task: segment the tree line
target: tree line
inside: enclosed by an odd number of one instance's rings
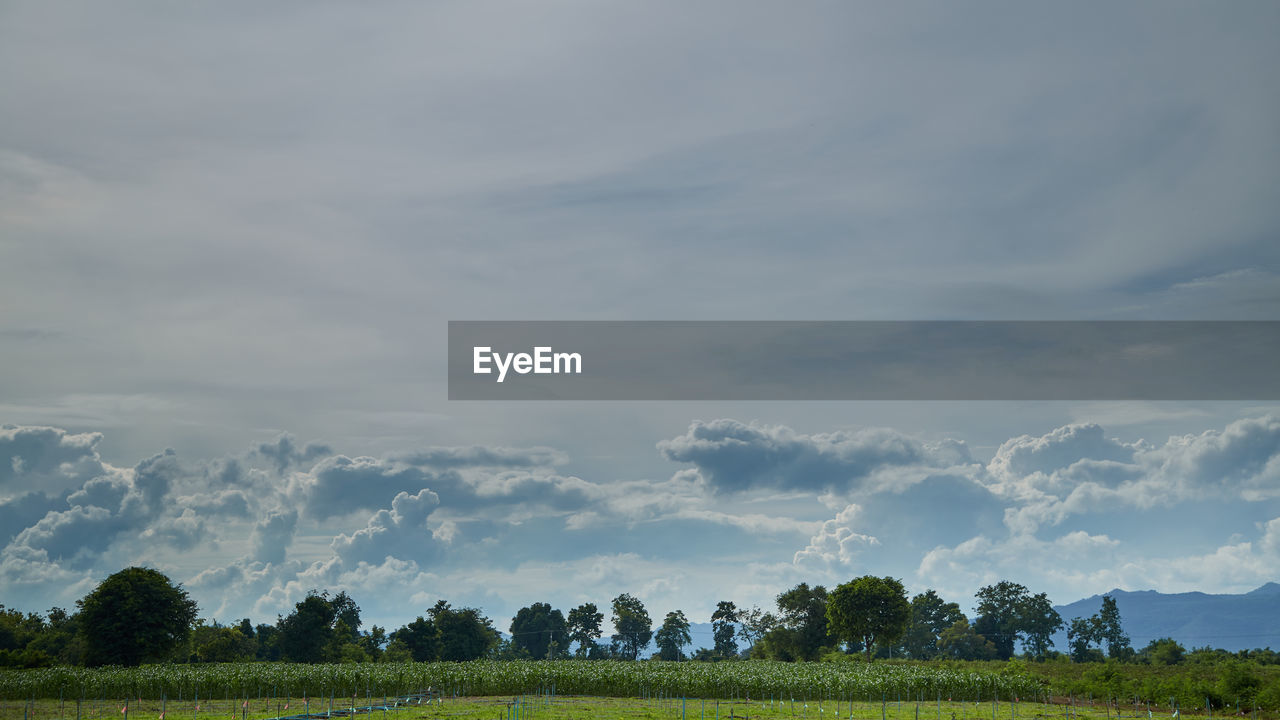
[[[44,616],[0,607],[0,665],[36,667],[61,663],[93,666],[169,662],[285,661],[289,662],[464,661],[476,659],[639,659],[654,642],[659,660],[720,661],[751,657],[791,661],[813,661],[836,654],[861,656],[867,663],[879,658],[978,660],[1009,660],[1020,647],[1023,657],[1038,661],[1056,656],[1051,635],[1066,627],[1071,660],[1085,662],[1109,658],[1169,664],[1181,663],[1185,649],[1169,638],[1155,641],[1139,653],[1129,645],[1114,598],[1104,597],[1099,614],[1065,623],[1044,593],[1033,594],[1023,585],[1004,580],[979,589],[974,620],[931,589],[908,599],[903,583],[891,577],[862,576],[829,591],[823,586],[800,583],[775,597],[776,610],[738,607],[732,600],[720,601],[711,615],[713,645],[692,650],[691,623],[680,609],[667,613],[657,628],[642,601],[623,592],[606,607],[615,632],[604,638],[605,612],[589,601],[564,612],[542,601],[521,608],[511,620],[506,638],[480,609],[440,601],[412,621],[392,631],[375,625],[363,630],[360,608],[346,592],[313,591],[273,623],[253,624],[247,617],[230,626],[198,618],[196,605],[187,592],[154,569],[131,567],[112,575],[80,601],[74,614],[55,607]]]

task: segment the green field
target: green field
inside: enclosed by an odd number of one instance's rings
[[[333,717],[375,720],[642,720],[1116,720],[1149,718],[1146,706],[1019,702],[962,702],[943,700],[916,701],[897,698],[878,701],[745,699],[731,700],[654,696],[646,698],[613,698],[594,696],[528,695],[520,696],[447,697],[423,706],[396,705],[394,698],[368,697],[310,698],[305,704],[298,698],[219,699],[196,701],[129,700],[128,717],[137,720],[165,720],[268,720],[309,711],[313,717],[332,713]],[[123,720],[124,701],[75,701],[43,699],[32,701],[0,701],[0,720]],[[1151,717],[1168,718],[1168,712],[1159,712]]]
[[[823,720],[1014,720],[1033,718],[1099,720],[1173,717],[1174,703],[1185,713],[1277,718],[1276,708],[1233,707],[1229,698],[1213,700],[1211,710],[1193,683],[1177,697],[1135,694],[1119,683],[1095,695],[1079,678],[1045,676],[1051,664],[995,663],[956,665],[852,662],[786,663],[770,661],[695,663],[596,661],[480,661],[464,663],[409,663],[308,665],[277,663],[173,665],[91,669],[68,667],[0,671],[0,720],[125,720],[126,714],[136,720],[257,720],[310,713],[332,715],[354,707],[388,707],[355,715],[376,720],[462,719],[491,720],[562,720],[594,718],[656,720],[779,720],[797,718]],[[1170,669],[1131,665],[1065,666],[1061,669],[1117,673],[1112,679],[1148,683],[1170,675]],[[406,706],[395,699],[431,689],[441,696],[428,706]]]

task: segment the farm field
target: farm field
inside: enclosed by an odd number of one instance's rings
[[[327,717],[378,720],[992,720],[1119,720],[1148,717],[1146,707],[1022,702],[971,702],[942,700],[916,701],[898,698],[881,701],[853,700],[706,699],[656,696],[645,698],[614,698],[595,696],[507,695],[474,697],[447,697],[421,705],[398,704],[393,697],[312,698],[305,704],[298,698],[221,699],[200,701],[167,701],[147,699],[129,701],[127,716],[136,720],[271,720],[309,712],[314,720]],[[40,698],[34,701],[0,700],[0,720],[120,720],[125,717],[124,700],[97,700],[80,703]],[[1169,717],[1164,711],[1152,717]]]
[[[1255,715],[1253,708],[1216,700],[1211,710],[1191,692],[1182,698],[1147,698],[1119,692],[1096,696],[1060,679],[1052,682],[1023,664],[990,663],[975,667],[896,663],[791,663],[756,661],[726,663],[477,661],[466,663],[414,663],[311,665],[260,663],[210,665],[168,665],[91,669],[68,667],[0,671],[0,720],[259,720],[308,714],[313,717],[351,716],[351,708],[374,708],[353,715],[372,720],[590,720],[795,720],[1025,720],[1029,719],[1098,720],[1174,717],[1173,704],[1181,705],[1180,715],[1278,717],[1273,707]],[[405,703],[403,698],[430,690],[436,699],[426,704]],[[1123,666],[1141,676],[1138,666]]]

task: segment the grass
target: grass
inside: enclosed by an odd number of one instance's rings
[[[354,720],[1122,720],[1147,720],[1147,706],[1054,703],[960,702],[929,700],[918,703],[908,699],[837,701],[758,699],[683,699],[679,697],[618,698],[586,696],[449,697],[420,706],[387,704],[391,709],[357,713]],[[322,719],[331,706],[335,717],[346,717],[350,707],[383,706],[383,697],[365,697],[311,698],[308,705],[299,698],[265,698],[201,700],[198,708],[194,701],[131,700],[128,705],[128,720],[267,720],[310,712]],[[125,720],[124,700],[86,700],[77,707],[75,700],[39,699],[32,701],[0,701],[0,720]],[[1153,712],[1151,718],[1170,718],[1168,710]]]

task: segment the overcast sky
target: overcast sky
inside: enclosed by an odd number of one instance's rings
[[[370,620],[396,628],[440,599],[483,608],[504,631],[519,606],[543,600],[563,608],[633,592],[659,617],[674,608],[705,622],[719,599],[762,605],[798,581],[834,585],[865,573],[899,576],[913,593],[932,587],[969,609],[978,586],[1010,578],[1063,604],[1110,588],[1243,592],[1280,576],[1280,403],[466,403],[446,401],[445,326],[449,319],[1280,319],[1280,93],[1275,92],[1277,3],[520,3],[0,3],[0,603],[30,611],[72,605],[106,575],[134,563],[155,566],[186,586],[207,618],[273,621],[313,588],[349,591]]]

